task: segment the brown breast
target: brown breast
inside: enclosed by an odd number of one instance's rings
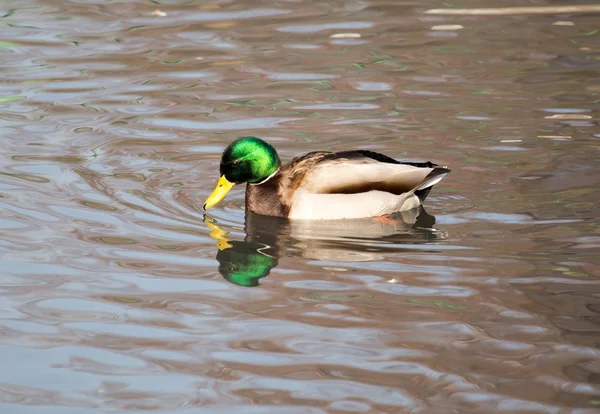
[[[262,184],[247,184],[246,189],[246,210],[257,214],[287,218],[289,214],[290,206],[289,202],[284,202],[280,196],[281,175],[278,173],[266,182]]]

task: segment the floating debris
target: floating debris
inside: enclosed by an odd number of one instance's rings
[[[551,119],[572,120],[579,120],[590,119],[593,117],[589,115],[577,114],[554,114],[556,115],[546,116],[545,119]]]
[[[460,25],[435,25],[437,26],[432,26],[430,30],[441,31],[447,31],[460,30],[464,28],[464,26]]]
[[[246,61],[244,60],[232,60],[230,61],[220,61],[212,62],[211,65],[214,66],[223,66],[234,65],[238,65],[246,63]]]
[[[0,97],[0,103],[10,102],[13,101],[25,99],[25,96],[15,95],[11,95],[13,96],[8,96]]]
[[[353,38],[361,38],[361,35],[358,33],[336,33],[338,34],[333,34],[329,37],[333,39]]]
[[[225,29],[230,28],[238,24],[234,21],[221,21],[223,22],[218,22],[208,23],[204,25],[206,28],[217,29]]]
[[[519,143],[524,141],[520,139],[505,139],[507,140],[502,140],[499,142],[504,143]]]
[[[536,137],[538,138],[547,139],[572,139],[572,137],[571,136],[567,136],[549,135],[540,135]]]
[[[557,21],[553,23],[553,25],[558,26],[573,26],[575,25],[574,22],[570,21]]]
[[[426,14],[453,15],[509,15],[532,14],[582,13],[589,13],[600,12],[600,5],[576,5],[574,6],[551,6],[529,7],[515,7],[493,8],[484,8],[462,9],[457,8],[441,9],[431,9],[424,12]]]
[[[162,17],[166,17],[167,15],[167,13],[162,11],[158,9],[155,9],[152,13],[151,15],[153,16]]]

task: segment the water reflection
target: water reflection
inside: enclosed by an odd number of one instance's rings
[[[211,230],[210,236],[217,240],[217,253],[216,258],[219,263],[218,271],[229,282],[243,286],[257,286],[261,278],[268,276],[271,270],[278,265],[278,258],[285,256],[303,257],[307,259],[330,260],[341,262],[349,262],[381,260],[387,255],[397,254],[402,248],[414,251],[415,246],[446,238],[446,234],[434,228],[435,217],[429,214],[422,208],[400,213],[387,220],[365,219],[325,221],[293,221],[250,213],[246,214],[244,231],[246,235],[243,241],[228,239],[229,232],[223,229],[212,216],[205,214],[204,221]]]
[[[527,16],[435,16],[422,11],[443,6],[440,1],[182,1],[3,1],[0,52],[4,69],[0,90],[0,159],[0,262],[3,272],[0,288],[0,414],[95,414],[107,412],[251,413],[565,413],[588,414],[600,409],[600,250],[599,97],[598,71],[600,44],[597,13]],[[286,159],[308,152],[363,148],[414,161],[431,159],[457,168],[428,198],[426,208],[436,216],[437,225],[424,214],[405,225],[331,227],[327,222],[300,226],[269,218],[242,215],[243,191],[227,199],[205,224],[217,231],[207,238],[199,204],[211,189],[221,149],[241,134],[266,137]],[[557,1],[497,2],[468,0],[459,6],[470,8],[533,5],[546,10]],[[214,279],[218,264],[225,278],[250,289]],[[432,30],[432,26],[461,24],[462,30]]]

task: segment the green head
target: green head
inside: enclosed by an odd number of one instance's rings
[[[224,151],[222,155],[220,167],[220,174],[232,183],[237,184],[246,182],[253,183],[259,183],[277,171],[280,166],[280,160],[275,149],[271,145],[256,137],[249,136],[239,138],[231,143]]]
[[[215,189],[205,202],[204,208],[207,209],[212,207],[220,202],[234,185],[246,182],[248,183],[255,184],[262,182],[279,169],[281,163],[276,151],[271,145],[256,137],[249,136],[239,138],[231,143],[224,151],[221,158],[220,169],[220,178]]]

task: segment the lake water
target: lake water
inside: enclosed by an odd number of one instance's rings
[[[600,144],[600,15],[591,13],[494,16],[452,16],[424,14],[426,9],[447,7],[556,6],[553,0],[440,2],[391,0],[322,1],[5,0],[0,2],[0,132],[0,266],[0,412],[14,414],[82,414],[110,412],[205,413],[592,413],[600,411],[600,234],[599,230]],[[244,216],[243,188],[235,188],[224,202],[206,215],[201,206],[217,180],[220,153],[229,142],[241,135],[257,135],[273,143],[285,160],[312,150],[370,149],[399,159],[428,160],[451,167],[453,172],[431,192],[424,211],[387,225],[371,221],[301,225],[262,216]]]

